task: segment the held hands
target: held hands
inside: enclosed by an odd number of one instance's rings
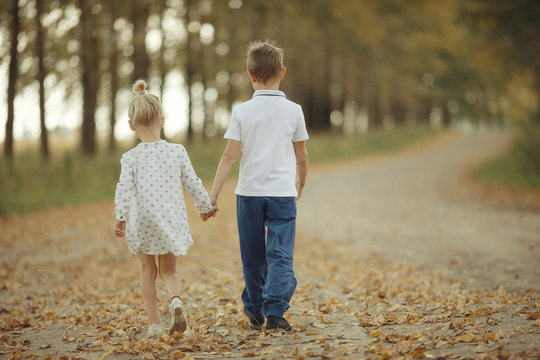
[[[209,212],[205,213],[201,213],[200,216],[203,221],[207,221],[209,218],[214,217],[215,217],[219,209],[217,206],[217,204],[213,204],[213,206],[211,210]]]
[[[114,224],[113,229],[114,235],[118,237],[122,237],[125,236],[126,228],[126,222],[124,221],[120,221],[116,220]]]

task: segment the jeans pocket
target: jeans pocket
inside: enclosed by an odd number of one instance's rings
[[[286,205],[288,205],[294,202],[295,198],[293,197],[271,197],[270,199],[274,201],[279,204]]]

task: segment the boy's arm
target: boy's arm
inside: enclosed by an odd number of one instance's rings
[[[295,152],[296,156],[297,172],[297,178],[296,182],[297,192],[297,201],[301,197],[303,189],[305,185],[306,181],[307,173],[309,165],[309,158],[306,146],[305,141],[300,141],[296,142],[293,142]]]
[[[240,147],[240,141],[233,140],[229,139],[226,146],[219,163],[215,176],[212,188],[210,195],[210,200],[213,206],[217,206],[217,199],[222,188],[230,172],[236,161],[238,155],[238,151]]]

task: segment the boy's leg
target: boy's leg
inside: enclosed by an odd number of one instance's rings
[[[289,302],[296,288],[297,283],[293,269],[293,257],[295,238],[296,202],[293,197],[267,197],[267,208],[265,224],[268,230],[266,256],[268,264],[268,273],[263,295],[265,300],[264,305],[264,313],[266,317],[270,316],[283,317],[285,312],[289,307]]]
[[[257,197],[253,197],[237,196],[237,217],[241,255],[245,285],[242,295],[242,299],[245,309],[251,316],[264,319],[262,306],[264,301],[262,296],[267,270],[265,247],[264,206],[263,198]]]
[[[140,277],[140,286],[145,308],[148,314],[149,318],[151,324],[160,324],[157,306],[157,292],[155,283],[158,272],[154,257],[154,255],[150,255],[139,253],[138,256],[141,264]]]

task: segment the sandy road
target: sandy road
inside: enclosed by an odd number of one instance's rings
[[[187,257],[178,260],[178,270],[184,283],[189,329],[183,337],[145,340],[146,318],[138,287],[137,259],[126,250],[124,240],[112,237],[113,201],[46,210],[0,218],[0,358],[81,359],[216,359],[284,359],[336,359],[443,358],[526,359],[539,357],[540,307],[537,297],[540,286],[540,212],[495,205],[492,200],[479,196],[467,176],[470,166],[504,149],[511,142],[511,133],[496,133],[465,136],[447,133],[420,142],[399,153],[312,167],[299,210],[295,268],[299,284],[287,315],[296,329],[290,334],[263,332],[251,328],[243,315],[240,295],[243,284],[236,234],[234,180],[228,181],[220,199],[220,215],[204,224],[193,206],[188,206],[191,228],[196,242]],[[168,323],[167,294],[161,281],[158,288],[163,325]]]
[[[479,196],[466,184],[470,168],[482,160],[503,151],[511,140],[511,134],[500,132],[467,135],[453,134],[440,137],[436,140],[400,154],[337,165],[329,171],[316,171],[309,175],[309,183],[299,204],[298,226],[302,231],[335,242],[337,247],[341,241],[355,242],[360,249],[378,253],[392,261],[403,261],[428,270],[436,270],[446,275],[470,281],[483,288],[501,285],[510,289],[540,289],[540,213],[496,205],[487,198]]]

